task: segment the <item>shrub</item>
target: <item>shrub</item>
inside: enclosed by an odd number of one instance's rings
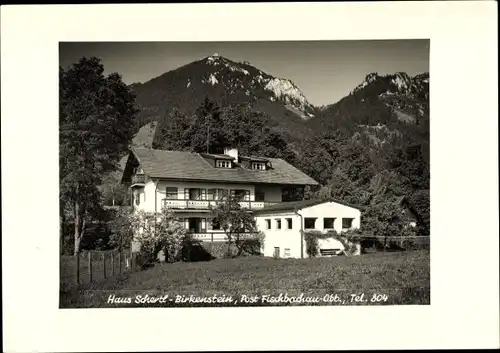
[[[258,232],[253,238],[237,239],[235,242],[235,246],[237,247],[239,255],[245,254],[252,255],[261,255],[261,250],[263,247],[265,238],[265,234],[262,232]]]
[[[332,237],[331,233],[323,233],[319,231],[308,231],[304,233],[304,239],[306,243],[306,252],[308,256],[312,258],[317,256],[319,252],[319,244],[318,239],[323,239]]]
[[[132,215],[131,223],[134,236],[134,241],[138,242],[140,247],[139,254],[144,264],[149,264],[155,262],[160,251],[163,250],[167,261],[172,262],[182,260],[182,249],[185,243],[190,240],[189,235],[183,224],[175,217],[171,211],[167,209],[163,209],[161,213],[157,213],[140,211]]]
[[[354,254],[356,251],[356,244],[360,244],[361,234],[358,229],[353,229],[346,232],[340,233],[340,234],[333,230],[323,233],[319,231],[311,231],[305,232],[306,252],[309,257],[314,257],[318,255],[319,251],[319,244],[318,239],[323,239],[332,238],[337,240],[343,244],[344,248],[344,254]]]

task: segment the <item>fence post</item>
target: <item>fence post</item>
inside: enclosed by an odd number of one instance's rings
[[[119,256],[119,260],[118,258],[119,264],[119,274],[123,273],[122,272],[122,249],[120,249],[118,254]]]
[[[92,255],[91,251],[88,251],[88,270],[89,282],[92,282]]]
[[[112,276],[116,275],[115,274],[114,256],[114,250],[111,254],[111,260],[112,272]]]
[[[79,251],[76,255],[76,282],[78,286],[80,283],[80,278],[79,274],[80,270],[80,254]]]
[[[107,276],[106,275],[106,257],[104,252],[102,253],[103,263],[103,274],[104,280]]]
[[[133,272],[133,256],[132,247],[130,247],[130,272]]]

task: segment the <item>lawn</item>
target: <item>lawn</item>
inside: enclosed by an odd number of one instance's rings
[[[98,280],[92,283],[84,283],[79,289],[61,280],[60,307],[131,307],[184,305],[189,306],[311,305],[430,304],[430,257],[428,251],[414,251],[412,252],[393,252],[368,254],[360,256],[305,259],[276,259],[252,256],[232,259],[218,259],[206,262],[159,264],[148,270],[120,274],[110,278]],[[222,304],[198,303],[175,303],[176,299],[188,298],[192,295],[206,298],[216,296],[233,299]],[[149,304],[135,303],[136,298],[146,299],[146,295],[150,298],[164,298],[164,303]],[[107,303],[108,299],[113,295],[117,298],[131,298],[132,303]],[[295,303],[286,301],[293,297],[303,298],[301,302]],[[165,298],[166,293],[174,301]],[[62,273],[72,272],[67,270]]]

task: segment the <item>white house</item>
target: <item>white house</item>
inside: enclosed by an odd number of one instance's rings
[[[241,206],[253,211],[275,204],[282,203],[285,188],[302,188],[306,185],[319,185],[316,181],[282,159],[244,156],[240,156],[237,149],[227,148],[223,154],[214,154],[135,148],[130,151],[121,182],[130,185],[134,209],[157,213],[164,207],[172,209],[196,239],[203,241],[225,241],[225,235],[218,225],[211,221],[209,205],[217,205],[225,191],[239,198]],[[133,245],[133,251],[137,250]]]
[[[134,209],[150,212],[159,212],[164,207],[173,210],[178,218],[182,220],[193,237],[201,241],[226,241],[224,231],[211,219],[210,206],[217,205],[225,191],[240,199],[240,205],[255,214],[258,227],[266,236],[263,252],[265,256],[294,257],[306,257],[304,244],[301,248],[301,230],[315,230],[326,231],[333,228],[338,232],[351,228],[358,228],[360,224],[360,211],[354,207],[337,202],[304,201],[296,202],[283,202],[283,194],[286,189],[303,188],[307,185],[319,185],[316,181],[282,159],[244,156],[240,156],[237,149],[229,148],[225,149],[223,154],[214,154],[135,148],[130,151],[121,181],[130,185]],[[321,250],[339,251],[343,250],[342,244],[334,239],[320,242]],[[138,245],[133,243],[132,250],[137,251]]]
[[[315,230],[323,232],[334,230],[338,233],[360,227],[360,210],[353,206],[337,201],[306,200],[295,202],[286,202],[270,206],[254,212],[256,219],[257,227],[266,234],[263,250],[264,255],[288,258],[306,258],[306,244],[303,236],[303,232]],[[330,238],[328,239],[319,239],[320,255],[341,253],[344,249],[343,244],[338,240]]]

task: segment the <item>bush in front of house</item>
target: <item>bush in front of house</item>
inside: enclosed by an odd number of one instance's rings
[[[238,240],[238,243],[234,242],[230,245],[229,254],[227,250],[228,245],[226,241],[216,242],[201,242],[201,245],[205,250],[211,257],[211,259],[218,258],[232,258],[240,256],[257,256],[262,255],[262,251],[264,244],[265,234],[261,232],[257,232],[253,237]]]
[[[348,255],[352,255],[357,253],[357,249],[360,244],[361,234],[358,229],[351,229],[343,233],[338,234],[335,230],[331,230],[325,233],[318,231],[309,231],[305,232],[304,237],[306,244],[306,252],[309,257],[316,257],[319,253],[319,243],[318,239],[325,239],[332,238],[337,240],[343,244],[344,248],[344,254]]]
[[[340,234],[334,231],[329,232],[326,234],[332,234],[332,237],[342,243],[344,247],[344,254],[351,255],[358,254],[358,247],[361,248],[361,231],[355,227],[354,229],[350,229],[341,233]]]
[[[326,235],[329,233],[323,233],[319,231],[313,230],[315,231],[308,231],[304,232],[304,238],[306,245],[306,253],[310,258],[315,257],[319,254],[319,243],[318,239],[325,239],[333,236],[331,235]]]
[[[260,231],[250,238],[240,238],[235,241],[235,245],[238,250],[237,255],[261,255],[261,250],[264,246],[265,234]]]
[[[148,266],[157,261],[158,254],[163,251],[168,262],[174,262],[182,259],[182,249],[186,242],[190,240],[189,234],[182,223],[177,219],[169,209],[164,209],[159,213],[139,211],[131,215],[131,222],[134,238],[132,239],[139,244],[139,256],[143,267]]]

